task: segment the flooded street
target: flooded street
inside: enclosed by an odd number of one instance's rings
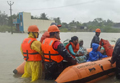
[[[12,35],[9,33],[0,33],[0,83],[30,83],[30,78],[21,78],[21,76],[19,75],[14,75],[12,71],[24,61],[23,58],[23,57],[20,51],[20,46],[24,38],[28,37],[28,35],[24,33],[23,34],[19,33],[15,33]],[[67,32],[65,33],[60,33],[61,41],[62,42],[66,39],[68,39],[72,38],[70,37],[75,35],[79,37],[79,39],[83,39],[84,41],[84,47],[88,48],[90,47],[91,39],[93,38],[94,34],[94,32],[76,32],[78,33],[72,32]],[[111,40],[115,40],[115,41],[120,37],[120,33],[101,33],[100,38],[106,39],[110,41],[111,44],[115,44],[115,42],[111,42]],[[106,79],[102,80],[96,83],[120,83],[120,81],[117,81],[115,78],[115,76],[111,76],[113,77],[110,77]],[[54,81],[37,80],[36,82],[32,82],[35,83],[54,83]],[[39,41],[40,39],[42,34],[41,33],[38,39]]]

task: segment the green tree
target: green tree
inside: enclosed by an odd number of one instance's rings
[[[96,21],[99,23],[103,21],[102,18],[97,18],[93,20]]]
[[[64,22],[62,24],[62,28],[68,28],[68,24]]]
[[[108,18],[107,23],[108,26],[113,26],[114,23],[110,20]]]
[[[44,13],[43,12],[40,16],[40,19],[46,20],[50,20],[46,17],[48,16]]]
[[[8,18],[6,17],[8,17],[6,13],[5,15],[5,11],[3,14],[0,10],[0,25],[7,25],[7,22]]]
[[[54,19],[55,23],[60,24],[61,24],[61,21],[59,17],[55,18]]]
[[[13,19],[17,19],[19,16],[19,14],[13,14],[13,15],[8,17],[8,26],[12,26],[11,25],[13,26]],[[12,17],[12,21],[11,19]]]

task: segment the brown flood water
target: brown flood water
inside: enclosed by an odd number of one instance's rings
[[[14,75],[12,71],[23,62],[23,57],[20,51],[20,47],[21,43],[23,40],[23,39],[27,37],[27,34],[15,33],[12,35],[9,33],[0,33],[0,83],[30,83],[30,78],[21,78],[21,76],[19,75]],[[83,39],[84,41],[84,47],[89,48],[90,46],[91,39],[93,38],[94,34],[94,32],[76,32],[78,33],[74,32],[69,32],[65,33],[60,33],[62,43],[65,39],[69,39],[72,38],[70,37],[75,35],[79,37],[79,39]],[[111,44],[114,44],[114,42],[111,42],[111,40],[115,40],[115,41],[120,37],[120,33],[103,33],[100,35],[100,39],[101,38],[109,40]],[[106,79],[102,80],[96,83],[120,83],[120,81],[116,80],[115,77],[116,76],[111,76],[113,77],[110,77]],[[32,82],[35,83],[54,83],[54,81],[37,80],[36,82]],[[41,35],[40,33],[40,37],[37,39],[40,40]]]

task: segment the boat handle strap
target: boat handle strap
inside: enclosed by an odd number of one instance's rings
[[[97,70],[94,68],[95,67],[89,69],[90,73],[92,70]]]

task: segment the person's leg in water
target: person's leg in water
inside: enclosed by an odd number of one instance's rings
[[[54,66],[54,71],[53,71],[54,73],[53,74],[54,74],[54,79],[56,79],[60,74],[63,71],[63,62],[57,63],[57,64],[55,64],[55,66]],[[55,72],[54,71],[55,71]]]
[[[45,73],[45,80],[52,80],[52,74],[50,70],[52,69],[50,69],[51,67],[51,63],[47,62],[44,63]]]
[[[60,63],[52,62],[50,63],[46,63],[45,66],[45,80],[52,80],[57,78],[62,71],[63,70],[63,66],[62,62]]]
[[[120,61],[116,61],[116,79],[120,80]]]

